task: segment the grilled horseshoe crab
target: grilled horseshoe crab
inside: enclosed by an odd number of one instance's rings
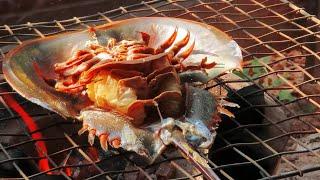
[[[215,138],[215,128],[219,119],[218,110],[223,109],[212,94],[204,90],[192,86],[194,82],[206,83],[210,80],[221,74],[240,67],[241,63],[241,52],[237,44],[226,35],[213,27],[192,21],[172,18],[137,18],[112,23],[94,28],[87,31],[65,34],[28,42],[10,52],[3,64],[3,69],[6,79],[14,89],[27,99],[65,117],[77,118],[83,122],[83,126],[79,134],[89,130],[88,141],[93,144],[95,137],[99,137],[101,147],[106,150],[110,146],[136,152],[153,160],[170,144],[175,144],[188,155],[192,155],[199,165],[205,164],[195,151],[191,150],[190,145],[200,150],[210,148]]]

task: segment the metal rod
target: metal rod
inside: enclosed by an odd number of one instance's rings
[[[169,13],[174,12],[178,13],[177,17],[190,17],[204,23],[220,25],[233,23],[237,27],[233,29],[222,28],[229,34],[233,34],[239,31],[250,36],[233,38],[237,41],[243,41],[250,42],[255,41],[255,43],[242,48],[245,59],[258,56],[280,55],[282,58],[274,62],[257,66],[248,65],[247,68],[265,67],[270,71],[266,74],[251,80],[233,81],[218,82],[215,86],[223,86],[229,83],[251,82],[255,84],[254,80],[259,80],[273,74],[277,74],[285,72],[297,72],[297,70],[275,70],[272,66],[283,61],[288,62],[295,66],[300,71],[307,75],[310,79],[298,84],[293,84],[289,81],[286,82],[289,86],[282,89],[294,89],[303,96],[299,98],[289,103],[293,103],[306,99],[310,99],[319,96],[316,94],[306,94],[300,92],[299,87],[304,84],[312,82],[316,82],[320,79],[314,77],[307,72],[308,68],[301,67],[290,60],[297,58],[313,56],[319,59],[319,52],[310,51],[306,46],[319,41],[309,42],[299,42],[304,38],[312,36],[319,38],[319,32],[313,32],[312,29],[320,25],[320,20],[295,5],[287,0],[273,1],[262,1],[252,0],[252,5],[261,7],[250,11],[245,9],[251,6],[251,3],[238,3],[234,1],[225,1],[221,0],[213,3],[209,3],[184,0],[174,1],[165,1],[157,0],[138,3],[91,15],[58,21],[46,22],[39,22],[24,24],[0,26],[0,31],[7,32],[6,35],[0,35],[0,52],[3,58],[5,53],[14,46],[23,42],[25,37],[32,38],[39,37],[41,38],[51,34],[56,34],[67,31],[72,31],[85,28],[87,23],[110,22],[117,18],[140,17],[139,13],[153,11],[147,16],[152,16],[156,15],[165,16]],[[292,115],[278,122],[273,122],[267,116],[268,123],[262,124],[251,124],[247,125],[237,124],[237,126],[226,132],[221,133],[222,139],[228,134],[243,130],[251,135],[256,141],[245,143],[230,143],[216,151],[223,151],[231,148],[239,151],[238,153],[246,158],[249,162],[237,163],[233,163],[222,165],[216,165],[212,162],[208,161],[213,167],[213,170],[219,170],[223,176],[229,179],[233,179],[224,169],[253,164],[263,170],[259,163],[267,159],[287,154],[293,154],[313,152],[320,147],[308,148],[302,143],[305,150],[297,151],[272,152],[272,154],[261,158],[253,160],[250,156],[240,151],[237,147],[262,144],[264,148],[270,149],[266,143],[280,138],[289,136],[293,140],[299,144],[301,143],[294,135],[311,134],[315,130],[290,132],[283,131],[283,134],[269,139],[262,140],[248,129],[252,127],[258,127],[271,126],[277,128],[279,123],[297,120],[302,121],[301,117],[309,117],[317,115],[319,113],[311,113],[299,114],[288,111]],[[308,168],[293,170],[287,173],[271,175],[266,174],[265,179],[270,178],[283,178],[319,170],[318,166]],[[309,52],[298,56],[288,56],[283,54],[284,51],[302,47]],[[284,107],[289,104],[276,101],[276,105],[264,106],[265,105],[257,106],[250,104],[248,108],[244,108],[242,112],[260,107]],[[75,143],[73,147],[61,150],[48,155],[49,157],[82,147]],[[294,45],[284,49],[280,50],[273,48],[276,43],[293,43]],[[274,14],[266,17],[251,16],[250,14],[258,12],[261,11],[268,11]],[[23,141],[8,146],[4,149],[20,147],[34,141]],[[316,24],[306,27],[295,22],[298,20],[306,20],[310,20]],[[264,92],[270,96],[267,91],[272,90],[277,90],[277,88],[267,88],[259,86],[261,89],[250,93],[252,94]],[[43,131],[51,127],[63,126],[62,121],[45,126],[37,131]],[[281,13],[272,9],[283,6],[289,7],[292,9],[287,12]],[[276,26],[287,23],[291,24],[298,28],[286,29],[280,29]],[[270,49],[272,52],[253,52],[252,48],[260,47]],[[301,32],[303,35],[293,38],[285,33],[291,31]],[[261,26],[242,26],[240,25],[253,20],[257,22]],[[272,25],[263,22],[269,18],[281,18],[283,21],[276,20]],[[268,31],[258,36],[250,32],[265,28]],[[110,172],[106,171],[99,171],[102,173],[93,177],[99,177],[111,173],[119,173],[127,171]],[[277,41],[267,37],[274,35],[279,35],[286,39]],[[17,120],[18,116],[14,115],[12,117],[0,119],[1,123],[13,119]],[[18,136],[22,134],[0,133],[0,137],[9,136]],[[295,13],[303,16],[301,17],[288,18],[288,16]],[[227,21],[215,20],[222,16],[228,17]],[[237,19],[231,16],[247,16],[247,19]],[[0,94],[1,95],[10,94],[17,94],[11,90]],[[50,33],[43,33],[41,28],[46,28],[50,30]],[[43,141],[48,141],[53,140],[56,138],[44,138]],[[11,158],[0,163],[15,160],[23,160]],[[7,86],[7,82],[0,82],[0,86]],[[203,8],[210,5],[214,8],[208,10]],[[307,127],[316,128],[309,123],[306,123]],[[80,165],[69,165],[68,167],[80,167]],[[52,170],[64,168],[59,166],[51,169]],[[187,177],[193,177],[194,176],[185,172]],[[230,7],[234,12],[226,12]],[[146,172],[142,166],[139,171]],[[192,2],[192,5],[184,5],[188,2]],[[316,65],[309,68],[317,68],[320,66]],[[57,26],[59,30],[50,29]],[[29,176],[36,177],[42,173]],[[74,27],[80,25],[84,26],[80,28]],[[0,108],[1,113],[6,108]],[[68,135],[73,142],[73,136]],[[90,162],[84,166],[93,165]],[[35,159],[39,157],[30,157],[30,159]],[[167,159],[174,164],[174,160]],[[24,33],[29,31],[31,27],[31,33]],[[32,114],[34,118],[38,114]],[[318,156],[318,152],[314,155]]]

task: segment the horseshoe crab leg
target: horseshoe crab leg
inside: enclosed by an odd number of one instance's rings
[[[192,45],[188,48],[182,52],[178,55],[177,56],[176,58],[178,59],[178,62],[182,63],[192,52],[195,46],[195,41],[193,41]]]
[[[158,54],[163,52],[172,45],[172,44],[175,40],[177,36],[178,30],[176,27],[175,29],[171,36],[161,45],[155,50],[155,54]]]
[[[165,146],[157,136],[154,136],[154,134],[161,125],[158,123],[151,127],[147,127],[144,129],[134,127],[130,122],[127,117],[119,114],[115,112],[97,108],[92,107],[81,110],[81,116],[77,118],[83,121],[83,128],[78,132],[81,134],[86,131],[89,131],[88,138],[90,144],[92,145],[96,135],[99,137],[101,147],[105,150],[108,150],[108,144],[115,148],[122,148],[129,151],[133,151],[145,157],[152,162],[154,161],[163,150]]]
[[[171,50],[175,56],[184,46],[186,46],[188,44],[190,37],[190,32],[188,31],[186,35],[183,39],[178,42],[174,44]]]

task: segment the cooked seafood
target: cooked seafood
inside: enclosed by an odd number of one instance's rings
[[[90,100],[98,107],[106,109],[113,109],[120,113],[128,115],[134,124],[141,124],[146,117],[145,106],[155,106],[164,107],[162,112],[165,116],[178,117],[181,111],[182,95],[180,88],[180,81],[176,71],[172,63],[177,48],[170,50],[171,55],[168,53],[163,53],[166,48],[170,47],[176,36],[177,31],[175,31],[168,40],[156,49],[146,46],[150,38],[146,33],[141,33],[143,41],[127,40],[122,40],[118,44],[114,38],[109,39],[106,47],[100,45],[95,43],[88,45],[89,50],[81,50],[76,52],[75,56],[65,62],[59,63],[55,65],[55,72],[59,74],[59,78],[55,86],[58,91],[75,94],[80,93],[87,94]],[[181,44],[173,46],[180,48],[188,42],[189,36],[188,33]],[[182,54],[190,54],[192,47]]]
[[[218,102],[212,93],[192,86],[194,82],[206,83],[217,76],[237,68],[241,68],[241,52],[237,44],[223,33],[210,26],[186,20],[171,18],[140,18],[116,22],[87,31],[30,42],[11,52],[4,63],[4,72],[5,76],[14,89],[33,102],[67,117],[76,118],[84,122],[79,134],[89,131],[88,139],[90,144],[94,143],[95,136],[98,136],[103,149],[107,150],[109,145],[115,148],[121,148],[136,152],[153,160],[170,144],[176,144],[187,156],[200,157],[197,152],[192,150],[190,145],[200,150],[206,150],[212,145],[215,135],[215,129],[219,121],[219,113],[230,114],[221,104],[235,104]],[[201,158],[194,158],[201,167],[208,167]],[[52,87],[52,78],[57,82]]]

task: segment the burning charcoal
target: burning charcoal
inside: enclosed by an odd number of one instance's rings
[[[156,174],[159,180],[160,179],[165,179],[172,178],[175,172],[174,169],[170,163],[162,163],[159,167],[156,172]]]

